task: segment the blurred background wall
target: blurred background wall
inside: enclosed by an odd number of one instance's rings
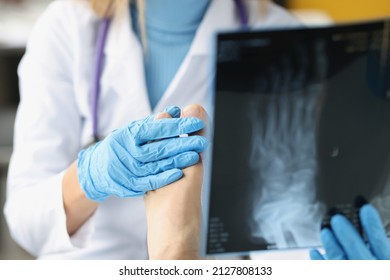
[[[24,52],[25,45],[34,23],[38,17],[50,0],[0,0],[0,209],[3,208],[5,197],[5,186],[8,164],[12,149],[12,145],[13,125],[17,106],[19,99],[18,82],[16,72],[17,66]],[[308,25],[315,25],[328,24],[334,22],[340,22],[371,19],[390,16],[390,0],[339,0],[335,1],[331,0],[276,0],[274,1],[288,8],[301,20]],[[0,259],[31,259],[32,257],[16,245],[10,237],[1,210],[0,221]]]
[[[311,10],[325,12],[330,18],[336,22],[341,22],[359,20],[368,20],[376,18],[386,17],[390,16],[390,0],[373,0],[369,1],[365,0],[286,0],[285,3],[289,9],[309,11]]]
[[[27,39],[36,20],[50,0],[0,0],[0,211],[0,259],[32,259],[32,257],[13,242],[9,235],[2,211],[5,199],[6,185],[6,177],[9,159],[11,155],[12,150],[13,128],[16,110],[19,100],[19,94],[17,74],[16,73],[19,62],[23,54]]]

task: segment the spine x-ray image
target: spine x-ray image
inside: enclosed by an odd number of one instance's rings
[[[226,33],[220,34],[217,41],[214,126],[211,177],[209,189],[209,208],[206,238],[206,254],[214,254],[276,249],[305,248],[320,245],[319,233],[321,227],[329,222],[329,211],[338,211],[346,215],[361,230],[357,216],[359,199],[365,198],[380,210],[385,228],[390,231],[390,22],[382,21],[370,23],[323,28]]]

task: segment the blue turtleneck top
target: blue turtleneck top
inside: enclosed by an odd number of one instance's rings
[[[145,0],[146,10],[145,12],[147,45],[144,61],[145,65],[145,75],[149,98],[152,109],[156,106],[171,82],[178,70],[189,50],[198,28],[202,20],[211,0]],[[138,20],[138,11],[132,4],[131,9],[133,28],[140,39],[140,30]]]

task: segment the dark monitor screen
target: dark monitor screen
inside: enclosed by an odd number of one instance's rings
[[[339,211],[351,219],[359,230],[358,210],[363,198],[375,205],[381,214],[386,230],[390,231],[390,20],[369,23],[318,28],[221,33],[217,37],[215,64],[216,75],[212,161],[208,200],[209,204],[205,246],[206,254],[239,253],[251,251],[304,248],[320,245],[320,227],[329,222],[329,211]]]

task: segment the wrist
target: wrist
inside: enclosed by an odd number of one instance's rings
[[[103,202],[109,196],[98,191],[94,183],[93,176],[92,178],[91,173],[96,174],[100,173],[91,169],[98,164],[99,159],[94,159],[93,156],[96,149],[100,143],[98,143],[93,146],[81,151],[78,156],[77,163],[77,179],[80,186],[80,190],[82,190],[86,198],[92,201],[97,202]]]
[[[78,181],[77,174],[77,166],[75,162],[68,168],[64,175],[62,183],[63,199],[64,208],[66,216],[66,224],[69,235],[71,235],[76,232],[79,227],[91,216],[98,206],[98,203],[92,201],[87,198]]]

